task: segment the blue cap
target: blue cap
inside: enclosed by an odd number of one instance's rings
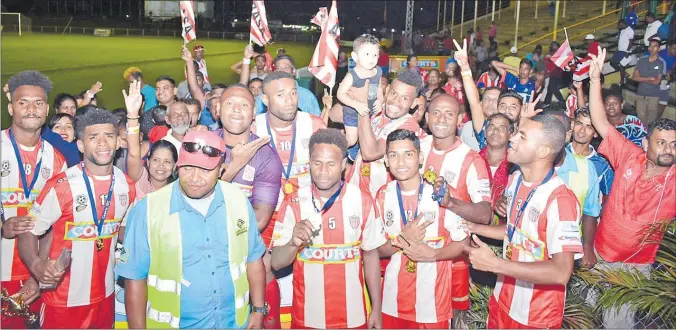
[[[452,63],[457,65],[457,64],[456,60],[452,57],[448,57],[450,58],[446,61],[446,66],[447,66]]]

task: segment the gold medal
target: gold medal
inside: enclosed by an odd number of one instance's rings
[[[364,176],[370,176],[370,166],[366,164],[365,163],[362,167],[361,175]]]
[[[505,252],[506,258],[507,260],[511,260],[512,256],[512,245],[511,243],[507,246],[506,250],[506,254]]]
[[[102,238],[100,237],[99,236],[96,240],[96,247],[97,251],[102,251],[104,247],[104,243]]]
[[[416,272],[417,264],[415,261],[409,259],[406,264],[406,270],[410,273],[414,273]]]
[[[437,175],[434,171],[430,170],[428,170],[424,172],[423,176],[424,178],[428,183],[433,185],[436,181],[437,177]]]
[[[283,188],[283,192],[287,195],[288,195],[294,192],[294,188],[292,184],[287,182],[287,183],[284,184]]]

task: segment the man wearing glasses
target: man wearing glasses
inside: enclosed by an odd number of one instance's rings
[[[147,196],[130,211],[123,250],[117,268],[117,273],[126,279],[125,305],[130,328],[155,328],[168,327],[179,328],[261,328],[267,308],[265,304],[265,272],[262,257],[266,249],[259,233],[253,208],[243,192],[236,185],[217,180],[225,169],[223,162],[224,141],[214,133],[205,131],[190,131],[183,140],[177,164],[179,180]]]

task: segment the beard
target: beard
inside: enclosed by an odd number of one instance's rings
[[[675,162],[675,158],[674,155],[670,154],[660,154],[662,155],[658,155],[656,160],[656,164],[661,167],[668,167],[672,166]]]
[[[178,125],[172,125],[171,127],[173,131],[180,135],[185,135],[190,127],[189,124],[180,124]]]

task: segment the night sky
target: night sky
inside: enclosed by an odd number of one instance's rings
[[[401,33],[405,26],[406,0],[381,1],[338,0],[337,4],[339,12],[340,25],[344,28],[345,37],[352,36],[369,31],[373,28],[384,28],[388,31],[395,29],[396,33]],[[269,20],[280,20],[285,24],[309,25],[312,17],[321,6],[331,7],[331,0],[265,0]],[[113,9],[119,8],[135,8],[145,0],[3,0],[2,4],[5,9],[11,12],[21,12],[30,15],[44,15],[41,11],[47,1],[53,6],[57,1],[69,8],[73,8],[76,3],[96,3],[95,8],[101,4],[107,8],[110,2],[114,3]],[[216,13],[226,13],[216,15],[224,21],[229,21],[235,19],[244,20],[250,17],[251,1],[228,1],[214,0]],[[436,26],[438,0],[415,0],[414,29],[428,29]],[[451,21],[452,6],[456,4],[456,21],[460,18],[462,1],[447,0],[447,23]],[[469,19],[473,14],[475,1],[465,1],[465,17]],[[480,10],[486,6],[492,0],[477,0]],[[443,15],[443,0],[440,7]],[[387,18],[385,22],[385,11],[387,7]],[[117,6],[119,2],[123,2],[123,6]],[[119,14],[112,13],[111,17]],[[132,11],[132,16],[137,12]]]

